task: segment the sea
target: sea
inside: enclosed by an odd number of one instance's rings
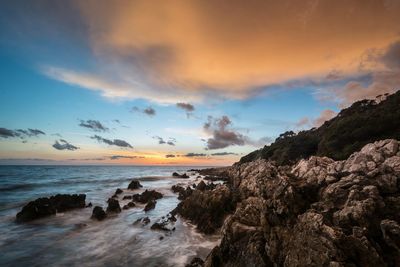
[[[166,232],[151,230],[151,225],[174,209],[179,202],[176,195],[170,190],[173,184],[191,185],[200,181],[197,173],[188,172],[188,169],[199,167],[155,166],[0,166],[0,266],[108,266],[184,266],[194,257],[204,258],[219,241],[219,235],[204,235],[198,232],[195,226],[178,216],[174,231]],[[158,200],[155,210],[143,212],[143,206],[139,206],[108,217],[103,221],[91,220],[92,208],[76,209],[26,223],[15,223],[15,216],[28,202],[40,197],[46,197],[57,194],[86,194],[86,203],[90,202],[95,206],[107,207],[107,199],[113,195],[118,187],[125,191],[118,197],[121,207],[130,200],[121,200],[123,196],[141,192],[147,189],[155,189],[165,196]],[[137,178],[144,187],[138,190],[127,190],[128,183]],[[172,178],[172,172],[187,173],[191,175],[189,179]],[[148,216],[152,222],[148,225],[134,224],[135,220]]]

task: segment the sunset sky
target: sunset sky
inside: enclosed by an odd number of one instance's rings
[[[358,0],[200,1],[185,0],[177,1],[100,1],[8,0],[0,2],[0,164],[49,164],[228,165],[238,160],[241,156],[272,142],[281,133],[288,130],[298,131],[318,126],[354,101],[400,90],[400,0]]]

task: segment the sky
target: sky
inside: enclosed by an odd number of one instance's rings
[[[111,164],[134,165],[186,165],[197,166],[230,165],[248,153],[271,143],[282,133],[289,130],[297,132],[319,126],[355,101],[397,91],[400,83],[400,0],[314,0],[212,1],[188,0],[156,1],[119,0],[101,1],[7,0],[0,3],[0,164]]]

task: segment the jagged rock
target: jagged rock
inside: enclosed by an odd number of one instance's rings
[[[127,195],[123,197],[123,200],[132,199],[133,198],[132,195]]]
[[[185,199],[192,194],[193,190],[189,187],[186,188],[186,189],[181,186],[177,185],[173,185],[171,189],[174,193],[179,193],[178,199],[180,200],[184,200]]]
[[[114,195],[117,195],[123,193],[123,191],[119,188],[118,188],[115,193]]]
[[[162,194],[154,190],[147,190],[140,194],[135,194],[132,196],[132,200],[138,202],[143,203],[147,203],[151,200],[156,200],[162,198],[163,196]]]
[[[121,212],[121,208],[119,204],[119,201],[115,199],[111,198],[109,198],[107,202],[108,203],[107,212],[113,212],[117,213]]]
[[[144,208],[145,213],[146,212],[155,208],[157,201],[153,200],[150,200],[146,205]]]
[[[192,194],[181,202],[173,212],[179,214],[195,223],[200,231],[206,233],[213,233],[222,225],[225,215],[233,209],[235,204],[233,198],[231,190],[226,185],[219,185],[214,190],[206,191],[194,190]]]
[[[334,161],[330,158],[313,156],[306,160],[301,160],[292,166],[284,167],[265,160],[260,160],[236,165],[224,170],[227,174],[233,190],[237,190],[239,194],[238,204],[234,213],[228,216],[222,228],[222,237],[220,245],[214,248],[205,261],[204,266],[385,266],[397,266],[400,261],[400,194],[398,182],[400,161],[399,152],[399,142],[395,140],[382,140],[365,146],[358,152],[353,153],[348,159],[341,161]],[[202,194],[194,192],[185,202],[191,199],[193,195]],[[202,197],[198,197],[198,202],[205,202]],[[193,204],[198,211],[202,209]],[[204,191],[209,194],[214,191]]]
[[[138,180],[133,180],[133,182],[132,180],[128,186],[128,189],[133,190],[141,188],[142,186]]]
[[[34,220],[40,218],[55,214],[58,212],[64,212],[72,209],[79,208],[85,208],[85,203],[86,195],[84,194],[77,195],[77,194],[72,195],[64,194],[59,194],[46,198],[39,198],[35,200],[30,202],[22,208],[22,209],[16,216],[16,222],[25,222]]]
[[[107,216],[107,215],[103,209],[103,208],[99,206],[95,206],[93,209],[92,215],[91,217],[92,219],[96,219],[100,221],[106,218]]]
[[[90,201],[85,207],[87,208],[88,207],[92,207],[92,203]]]
[[[176,219],[174,215],[170,213],[165,218],[165,216],[158,221],[154,223],[151,227],[152,230],[157,230],[166,231],[170,232],[175,230],[174,224],[176,221]]]

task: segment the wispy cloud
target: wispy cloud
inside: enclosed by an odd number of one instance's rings
[[[73,151],[79,149],[79,147],[77,147],[71,144],[65,140],[63,139],[58,139],[60,140],[56,140],[52,147],[58,150],[69,150]]]
[[[176,140],[177,139],[169,137],[167,141],[162,138],[163,137],[158,136],[154,136],[151,138],[158,140],[158,144],[165,144],[173,146],[175,146]]]
[[[150,107],[148,107],[144,109],[140,109],[140,108],[135,106],[130,110],[133,112],[137,112],[145,114],[149,116],[155,116],[156,114],[156,112],[154,108]]]
[[[83,121],[85,120],[80,120],[80,122],[79,126],[90,129],[91,130],[97,132],[105,132],[109,131],[109,128],[105,127],[102,123],[96,120],[89,120]]]
[[[94,139],[101,143],[104,143],[110,145],[126,148],[132,148],[134,147],[127,142],[123,140],[119,139],[112,139],[114,140],[107,139],[97,135],[95,135],[90,138],[93,139]]]
[[[13,130],[5,128],[0,128],[0,137],[5,138],[10,138],[17,137],[22,138],[31,137],[35,137],[40,135],[44,135],[46,134],[42,131],[37,129],[30,129],[30,128],[26,130],[21,129]]]

